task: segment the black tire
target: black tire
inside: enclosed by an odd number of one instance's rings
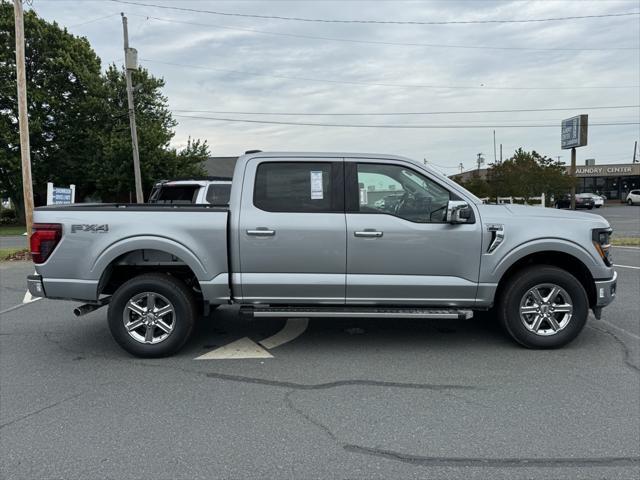
[[[134,277],[119,287],[113,295],[109,304],[108,315],[109,328],[115,341],[126,351],[137,357],[150,358],[165,357],[173,354],[183,347],[191,334],[198,311],[191,291],[183,282],[167,274],[159,273],[151,273]],[[125,310],[130,320],[137,320],[144,317],[140,315],[129,311],[127,307],[129,300],[148,292],[154,294],[154,298],[160,298],[169,302],[173,310],[167,314],[168,319],[164,325],[169,324],[172,328],[165,338],[153,344],[143,343],[132,336],[125,327]],[[144,324],[132,332],[137,335],[142,336],[141,332],[145,332],[148,328]],[[152,327],[153,331],[158,333],[159,338],[166,332],[158,327]]]
[[[587,207],[590,211],[591,210],[595,207],[592,205],[591,205]]]
[[[576,278],[567,271],[549,265],[539,265],[524,269],[511,277],[504,291],[497,302],[498,317],[502,326],[515,341],[528,348],[543,349],[550,349],[562,347],[575,339],[585,326],[588,315],[589,303],[587,295],[583,286]],[[541,284],[554,284],[563,289],[570,297],[573,309],[570,319],[562,329],[548,336],[544,336],[534,333],[527,328],[520,315],[520,303],[529,290]]]
[[[633,203],[632,199],[628,199],[627,202],[628,205],[632,206],[633,204]]]

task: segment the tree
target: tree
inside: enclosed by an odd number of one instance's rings
[[[32,10],[25,12],[27,88],[32,166],[36,204],[43,204],[47,181],[62,185],[76,183],[76,197],[80,200],[88,195],[106,201],[126,201],[134,187],[132,158],[124,71],[111,64],[103,74],[100,61],[86,38],[74,36],[56,24],[47,22]],[[192,141],[180,153],[170,146],[176,124],[169,111],[166,98],[162,94],[164,79],[154,77],[143,69],[133,74],[143,188],[148,192],[156,179],[203,174],[203,163],[210,154],[207,144],[198,140]],[[16,206],[19,214],[23,214],[15,65],[13,8],[8,2],[0,0],[0,191],[6,192]]]
[[[26,65],[32,170],[34,181],[34,191],[42,193],[46,188],[46,182],[69,183],[84,176],[86,154],[91,151],[96,112],[101,99],[100,61],[85,38],[74,37],[55,23],[48,23],[41,19],[32,11],[25,11]],[[17,102],[15,55],[14,51],[15,37],[12,5],[3,1],[0,4],[0,189],[5,191],[17,207],[17,214],[23,215],[22,189]]]

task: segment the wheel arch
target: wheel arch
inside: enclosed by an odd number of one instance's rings
[[[532,252],[520,257],[508,266],[502,274],[498,283],[494,303],[497,304],[503,291],[510,280],[512,278],[521,271],[529,267],[536,265],[544,265],[553,266],[564,270],[571,274],[581,283],[587,294],[590,308],[596,305],[597,300],[594,279],[589,268],[582,260],[571,254],[557,250],[541,250],[543,251]]]

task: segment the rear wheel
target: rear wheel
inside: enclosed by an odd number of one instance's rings
[[[159,273],[153,273],[137,276],[120,286],[113,296],[109,304],[108,319],[110,330],[117,343],[128,352],[139,357],[161,357],[170,355],[178,351],[188,339],[192,331],[197,312],[192,293],[184,283],[170,275]]]
[[[498,313],[501,324],[514,340],[527,348],[557,348],[565,345],[575,339],[585,326],[588,313],[588,297],[581,283],[572,275],[566,271],[552,266],[534,266],[518,272],[512,279],[498,302]]]
[[[633,202],[631,198],[630,197],[627,201],[628,206],[629,205],[633,205]]]

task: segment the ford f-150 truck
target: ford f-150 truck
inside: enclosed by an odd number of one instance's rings
[[[471,318],[474,311],[491,309],[514,340],[529,348],[554,348],[567,344],[582,331],[591,308],[597,318],[616,295],[616,276],[610,254],[610,224],[599,215],[517,205],[486,205],[458,184],[423,165],[399,156],[337,153],[260,153],[242,155],[235,168],[228,208],[205,205],[180,205],[80,204],[36,208],[30,248],[37,273],[28,277],[29,291],[35,296],[82,301],[74,313],[81,315],[108,304],[108,324],[114,338],[127,352],[144,357],[167,356],[182,348],[192,331],[195,319],[222,304],[239,304],[242,312],[258,317]]]

